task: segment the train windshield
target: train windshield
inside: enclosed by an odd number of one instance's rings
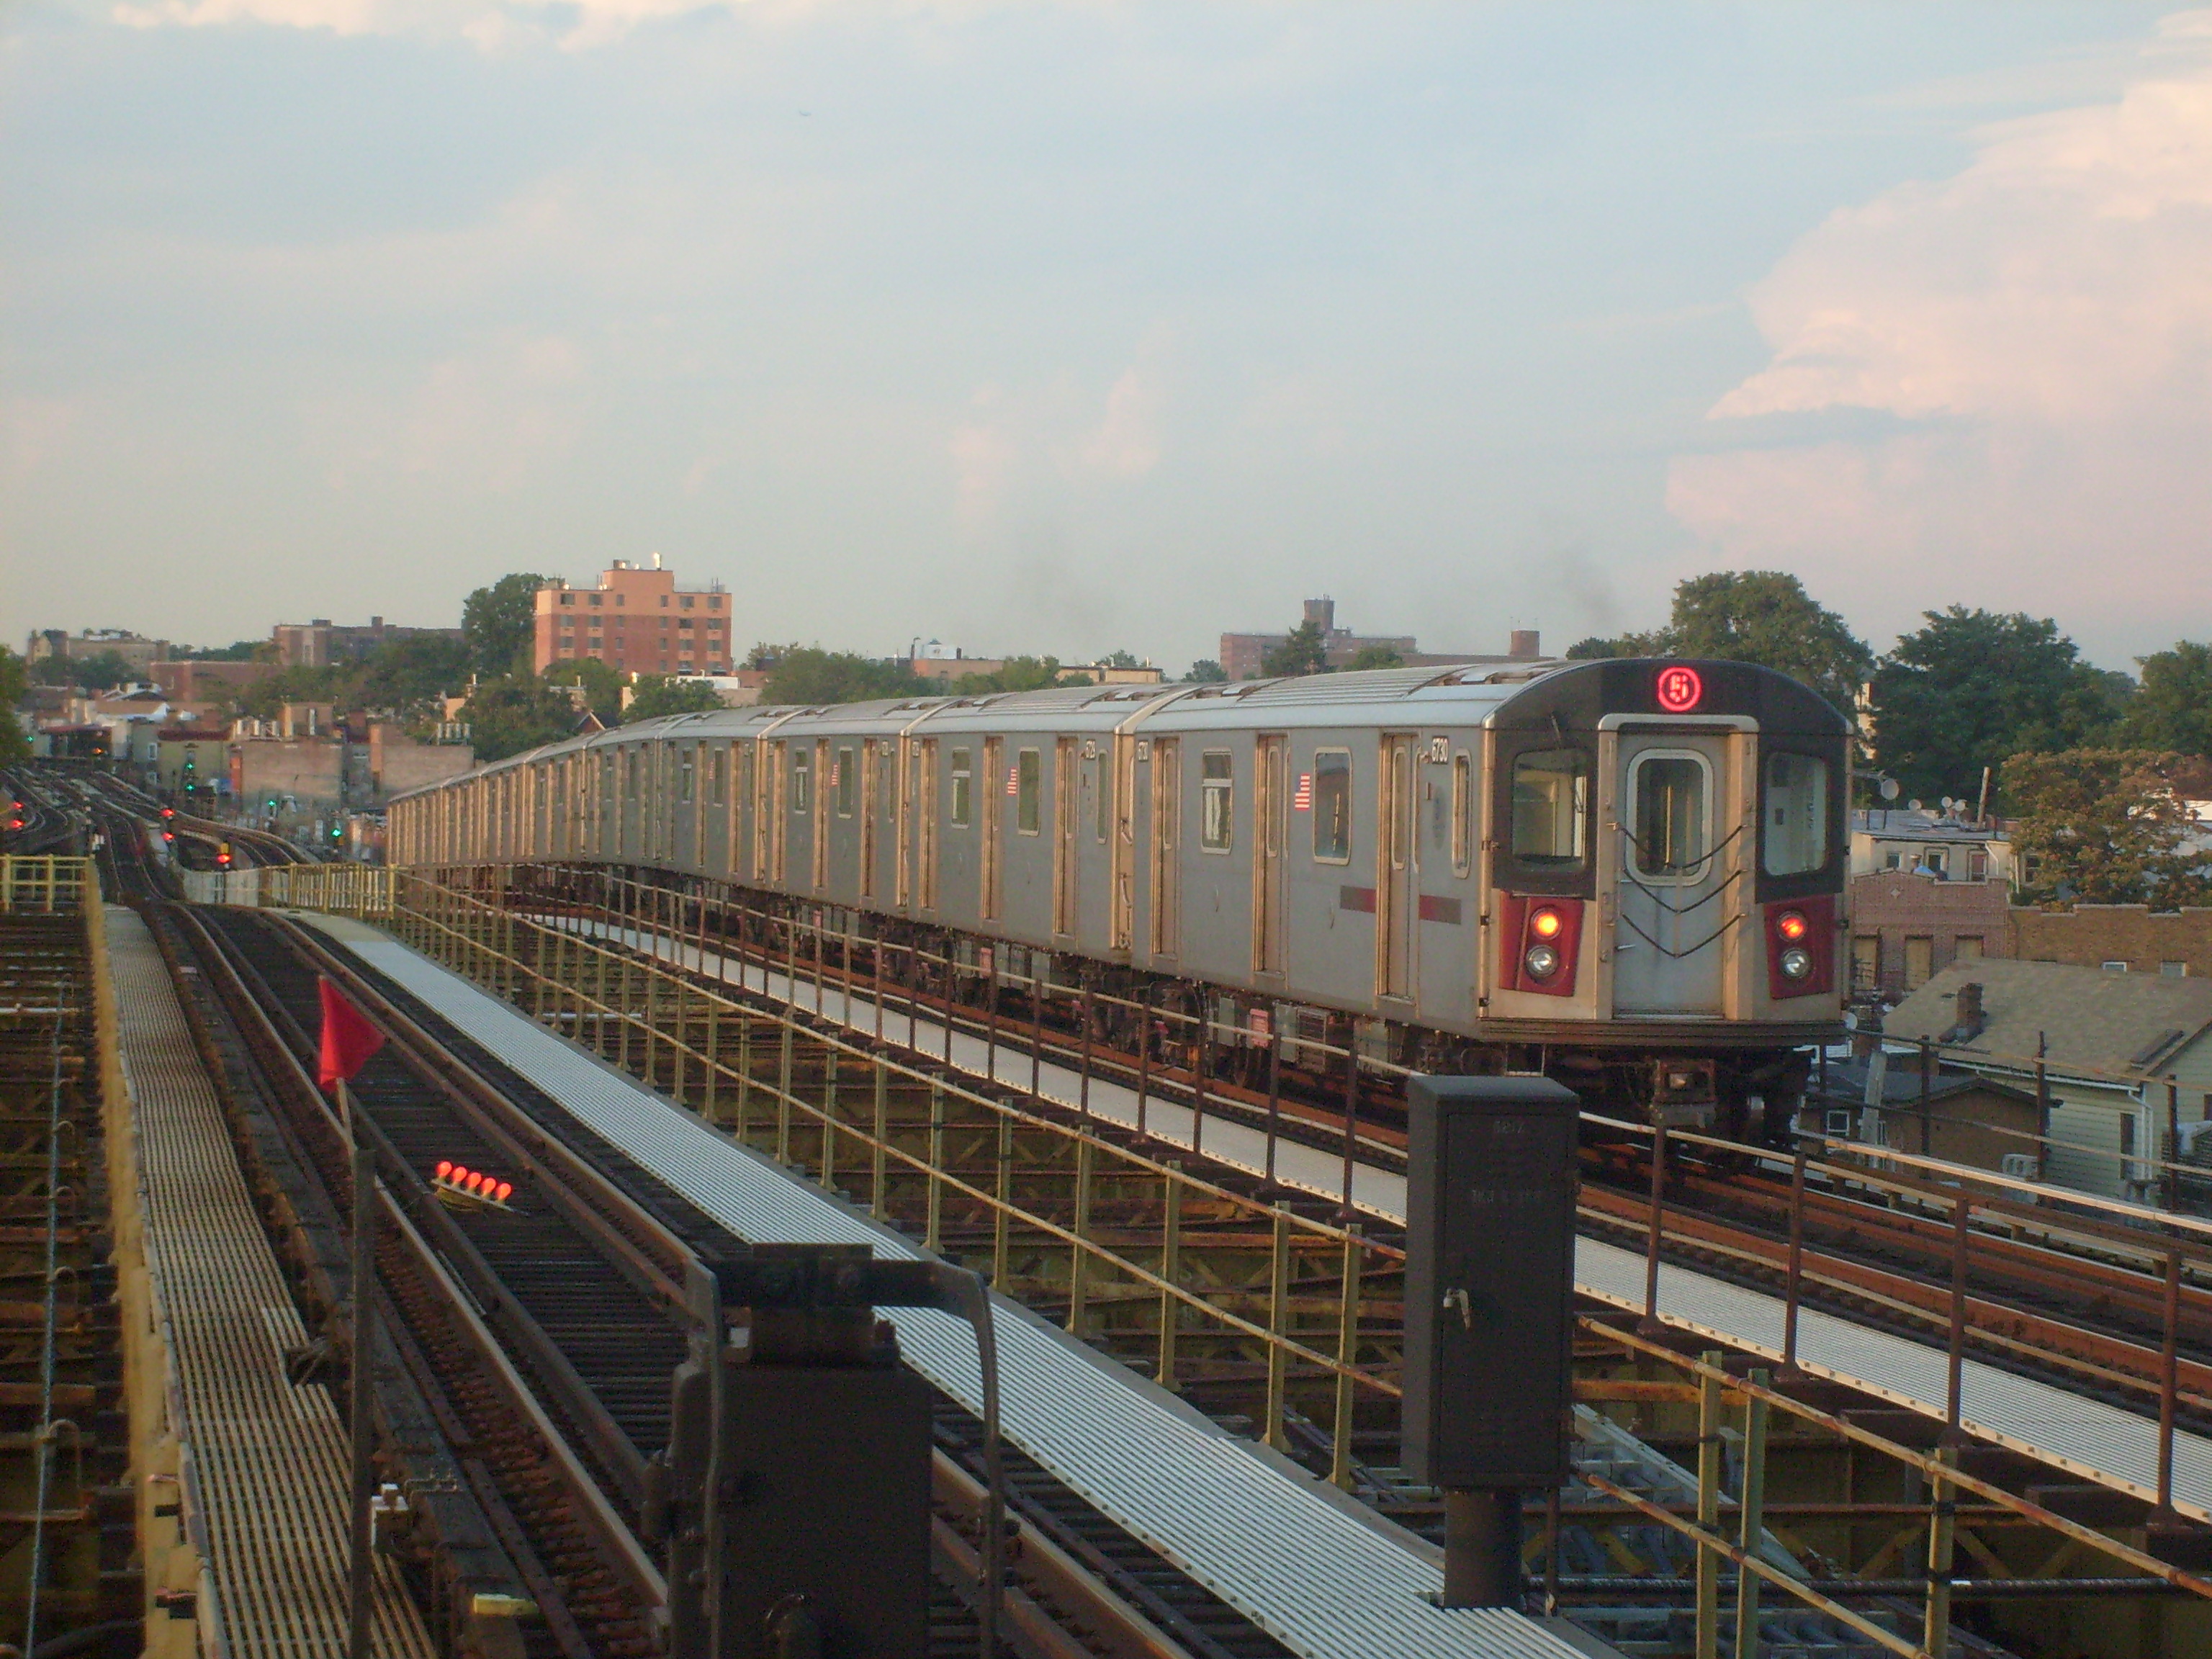
[[[1828,864],[1831,830],[1829,805],[1830,763],[1820,757],[1778,751],[1766,757],[1762,807],[1762,866],[1767,875],[1810,874]]]
[[[1707,860],[1706,763],[1700,756],[1658,750],[1638,757],[1632,775],[1634,839],[1632,863],[1637,874],[1647,879],[1696,880]]]
[[[1587,860],[1589,763],[1584,752],[1571,748],[1524,752],[1516,758],[1513,769],[1510,849],[1515,860],[1534,868],[1559,869],[1578,867]]]

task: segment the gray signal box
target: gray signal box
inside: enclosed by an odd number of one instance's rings
[[[1402,1419],[1404,1467],[1414,1478],[1446,1489],[1506,1492],[1559,1486],[1566,1476],[1564,1421],[1570,1398],[1574,1207],[1579,1098],[1545,1077],[1416,1077],[1411,1079],[1406,1334]]]

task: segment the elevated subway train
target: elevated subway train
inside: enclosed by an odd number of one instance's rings
[[[388,857],[407,867],[539,860],[644,867],[730,882],[755,898],[902,940],[938,933],[1048,955],[1056,979],[1122,991],[1170,980],[1212,999],[1216,1018],[1265,1047],[1274,1017],[1355,1016],[1363,1052],[1434,1071],[1546,1070],[1600,1108],[1749,1133],[1780,1127],[1803,1092],[1811,1045],[1839,1029],[1848,727],[1834,708],[1786,676],[1729,661],[1616,660],[1395,670],[1234,684],[1085,687],[818,708],[750,708],[670,717],[554,744],[396,800],[389,810]]]

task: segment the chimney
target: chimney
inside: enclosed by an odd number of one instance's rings
[[[1304,618],[1305,622],[1316,623],[1324,635],[1334,632],[1334,599],[1324,598],[1307,599],[1304,604]]]
[[[1954,1001],[1954,1024],[1937,1041],[1945,1045],[1970,1043],[1984,1031],[1987,1023],[1983,1003],[1983,985],[1975,981],[1966,981],[1958,988]]]
[[[1516,659],[1536,659],[1541,657],[1539,629],[1512,629],[1510,634],[1509,657]]]

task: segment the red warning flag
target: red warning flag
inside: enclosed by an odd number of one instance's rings
[[[326,977],[319,981],[322,1018],[319,1083],[325,1091],[354,1077],[385,1042],[384,1035],[349,1003]]]

